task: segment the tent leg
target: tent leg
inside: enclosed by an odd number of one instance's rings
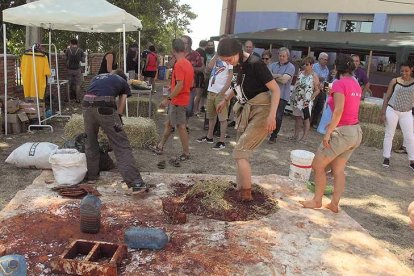
[[[126,28],[124,23],[123,26],[123,64],[124,62],[123,66],[124,72],[127,76],[129,80],[129,75],[127,71],[126,70],[126,37],[125,30]],[[125,110],[126,116],[128,119],[129,115],[128,105],[128,101],[126,98],[126,103]]]
[[[50,65],[52,64],[51,53],[51,28],[49,27],[48,39],[49,43],[49,61]],[[49,96],[50,105],[49,107],[52,112],[53,110],[52,92],[52,84],[49,80],[49,88],[50,98]],[[58,56],[55,56],[56,62],[57,60]],[[55,76],[56,74],[56,67],[55,69]],[[46,106],[44,107],[46,108]],[[46,111],[46,109],[44,110]],[[59,85],[58,86],[59,88]]]
[[[6,39],[7,41],[6,32],[6,24],[3,24],[3,51],[4,57],[3,55],[4,69],[4,88],[5,94],[4,103],[5,129],[5,134],[7,137],[8,133],[7,106],[7,88],[8,84],[7,67],[7,46]]]
[[[141,63],[141,32],[139,29],[138,38],[138,79],[140,79],[141,69],[140,71],[141,67],[140,69]]]
[[[367,76],[369,79],[370,71],[371,71],[372,57],[373,51],[371,50],[370,49],[369,56],[367,70]]]

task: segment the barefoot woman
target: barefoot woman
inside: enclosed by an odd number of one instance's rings
[[[327,180],[326,179],[326,167],[331,166],[334,178],[334,192],[330,203],[325,207],[336,213],[338,210],[339,201],[345,186],[345,176],[344,171],[346,164],[352,153],[361,143],[362,135],[362,131],[359,125],[358,117],[360,100],[362,92],[358,83],[352,75],[355,66],[351,57],[347,55],[340,54],[335,62],[338,80],[334,83],[327,103],[333,111],[331,122],[327,127],[326,133],[313,161],[312,166],[315,173],[315,181],[316,187],[314,197],[310,200],[299,202],[306,208],[320,208],[322,205],[322,199]]]

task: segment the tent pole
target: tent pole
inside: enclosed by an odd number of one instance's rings
[[[49,49],[49,58],[50,68],[52,64],[51,53],[51,27],[49,23],[48,35]],[[51,111],[53,110],[52,91],[52,84],[50,80],[49,83],[49,88],[50,98],[49,96],[50,105],[49,107]],[[58,57],[56,56],[55,55],[56,62]],[[56,72],[57,68],[55,68],[55,74],[56,76]],[[46,105],[45,107],[45,113],[46,111]],[[59,84],[56,86],[59,87]],[[45,117],[46,119],[46,114]]]
[[[373,52],[374,51],[370,50],[368,62],[367,73],[367,77],[369,78],[371,66],[372,60],[372,56]]]
[[[138,79],[140,79],[141,69],[140,71],[141,67],[140,69],[141,63],[141,30],[139,30],[138,37]]]
[[[3,55],[4,69],[4,92],[5,90],[4,106],[5,134],[7,137],[8,133],[7,106],[7,88],[8,84],[7,68],[7,51],[6,46],[7,48],[6,41],[7,39],[6,34],[6,24],[3,23],[3,51],[4,57]]]
[[[125,26],[125,22],[123,25],[123,64],[124,62],[123,67],[124,72],[127,76],[129,80],[129,75],[127,71],[126,70],[126,36],[125,31],[126,27]],[[125,109],[127,119],[129,117],[128,106],[128,101],[126,98],[126,104]],[[139,104],[138,102],[137,104]]]
[[[308,52],[307,56],[310,56],[311,51],[311,47],[309,45],[308,48]]]

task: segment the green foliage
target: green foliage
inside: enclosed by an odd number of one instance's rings
[[[159,53],[170,53],[172,39],[190,31],[188,27],[191,20],[195,19],[196,15],[191,11],[191,7],[188,4],[180,5],[178,0],[132,0],[128,1],[120,0],[109,0],[109,2],[119,7],[124,9],[141,20],[144,28],[141,32],[141,44],[144,50],[150,44],[154,44]],[[80,33],[65,31],[53,30],[52,35],[52,41],[57,47],[59,51],[66,48],[69,40],[74,37],[78,36],[80,47],[91,52],[104,52],[122,45],[122,34],[116,33]],[[25,27],[11,24],[7,24],[8,53],[19,54],[24,50],[25,38]],[[0,4],[0,10],[25,4],[26,0],[17,0],[13,1],[2,1]],[[128,32],[126,36],[127,45],[138,40],[138,32]],[[42,43],[48,43],[48,31],[42,31]]]

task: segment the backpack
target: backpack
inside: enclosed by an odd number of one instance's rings
[[[71,50],[70,48],[66,50],[70,52],[67,55],[67,68],[70,69],[75,70],[80,68],[80,56],[82,56],[78,54],[79,48],[76,49],[76,51],[72,52],[72,48]]]

